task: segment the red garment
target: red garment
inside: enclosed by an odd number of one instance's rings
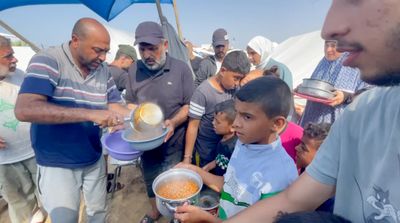
[[[303,136],[303,128],[300,126],[292,122],[288,122],[286,128],[280,135],[281,140],[282,144],[286,151],[292,159],[296,162],[296,152],[295,147],[300,144],[302,136]]]

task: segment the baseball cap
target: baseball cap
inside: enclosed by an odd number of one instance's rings
[[[133,46],[124,44],[118,45],[119,49],[118,48],[117,54],[120,53],[121,53],[128,56],[133,60],[137,60],[137,54],[135,48]]]
[[[220,28],[216,30],[215,30],[212,37],[212,44],[214,47],[219,45],[223,45],[228,41],[229,41],[226,29]]]
[[[157,23],[149,21],[147,21],[139,24],[135,32],[135,40],[134,45],[141,43],[147,43],[153,45],[158,45],[164,37],[163,34],[161,26]]]

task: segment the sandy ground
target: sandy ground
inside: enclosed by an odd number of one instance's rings
[[[122,167],[121,175],[117,180],[126,186],[120,191],[114,193],[114,196],[111,200],[111,196],[108,197],[108,202],[109,206],[108,211],[107,222],[112,223],[134,223],[138,222],[145,214],[150,208],[150,204],[148,202],[144,184],[139,167],[131,165]],[[0,199],[0,223],[10,223],[7,210],[7,206],[4,200]],[[161,218],[157,221],[160,223],[165,223],[169,222],[169,219]],[[114,166],[110,164],[109,168],[109,172],[113,170]],[[80,223],[86,222],[83,218]],[[45,222],[50,223],[50,219]]]

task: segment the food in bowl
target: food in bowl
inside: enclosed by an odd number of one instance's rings
[[[157,187],[156,192],[157,194],[165,199],[174,200],[179,200],[184,199],[190,197],[200,190],[196,182],[196,181],[189,179],[173,179],[175,180],[168,181],[161,184]]]

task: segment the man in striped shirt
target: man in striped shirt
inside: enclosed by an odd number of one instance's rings
[[[72,39],[58,47],[50,48],[35,55],[31,60],[27,70],[27,75],[21,87],[15,110],[16,117],[21,121],[32,122],[31,131],[32,144],[35,152],[38,165],[38,190],[45,209],[50,215],[52,222],[78,222],[80,195],[82,190],[85,200],[88,222],[104,222],[106,213],[106,178],[105,167],[100,140],[101,128],[121,125],[123,121],[123,115],[127,115],[129,111],[120,105],[121,98],[110,73],[108,66],[104,62],[109,49],[110,37],[106,29],[96,20],[89,18],[82,18],[76,22],[72,32]]]

